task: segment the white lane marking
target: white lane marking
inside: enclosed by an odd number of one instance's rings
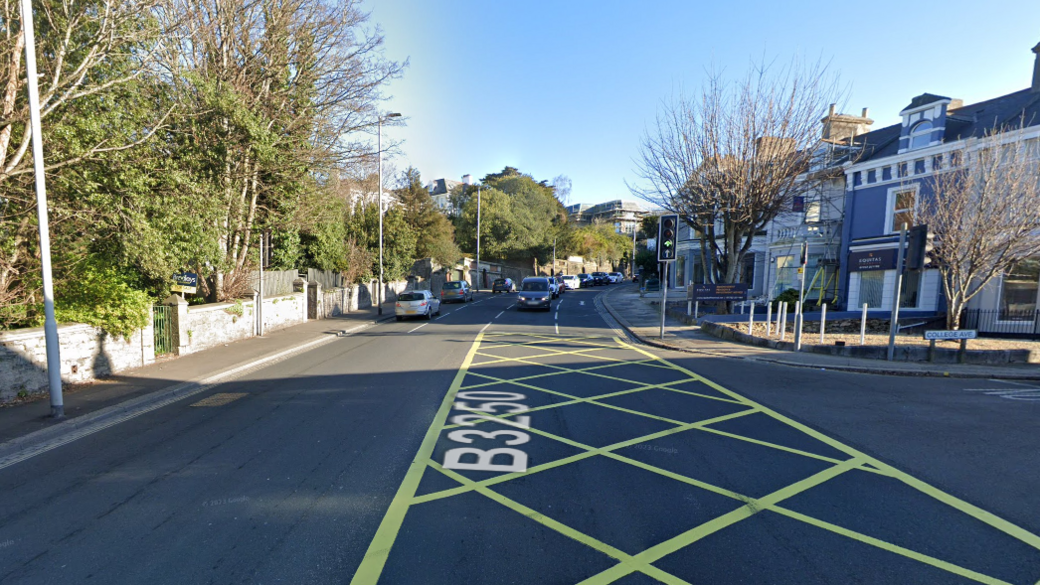
[[[964,389],[965,392],[980,392],[989,395],[1007,399],[1025,401],[1040,401],[1040,388],[1028,386],[1024,384],[1015,384],[1026,387],[1021,389],[995,388],[984,388]],[[1014,382],[1000,381],[1006,383],[1012,383]]]
[[[586,305],[585,304],[585,301],[579,301],[579,305],[582,306]]]
[[[559,326],[557,322],[555,325],[555,330],[556,334],[559,334]]]
[[[496,315],[495,319],[499,318],[500,317],[504,314],[505,310],[504,310],[497,315]]]
[[[421,325],[420,325],[409,331],[407,332],[410,333],[416,331],[429,324],[430,323],[425,323]]]
[[[485,331],[492,323],[490,322],[486,324],[480,331],[481,332]]]
[[[558,320],[558,316],[559,314],[558,309],[554,316],[554,320]]]

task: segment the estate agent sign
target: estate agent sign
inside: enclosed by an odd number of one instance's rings
[[[733,284],[691,284],[688,289],[689,300],[698,301],[742,301],[747,300],[748,289],[748,285],[743,283],[737,283]]]
[[[174,292],[178,292],[192,294],[196,293],[197,287],[198,277],[196,273],[191,273],[185,272],[183,273],[175,273],[173,276],[173,284],[170,289]]]

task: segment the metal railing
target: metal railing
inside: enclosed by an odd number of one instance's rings
[[[1040,310],[994,310],[968,309],[962,312],[960,329],[977,329],[980,335],[1032,338],[1040,339]]]

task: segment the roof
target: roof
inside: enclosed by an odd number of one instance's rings
[[[979,139],[995,128],[1010,130],[1026,127],[1040,126],[1040,93],[1027,88],[1023,90],[988,100],[958,107],[948,111],[943,141],[947,143],[974,137]],[[856,137],[857,143],[864,145],[864,153],[858,162],[891,156],[898,154],[900,134],[903,124],[899,123],[872,131]],[[924,96],[941,97],[930,94],[924,94],[913,99],[916,101]]]
[[[450,180],[441,178],[443,179],[437,179],[431,182],[428,189],[431,195],[438,195],[450,193],[450,190],[463,183],[458,181]]]
[[[928,93],[925,93],[913,98],[911,102],[903,111],[917,108],[939,101],[950,101],[951,98]]]

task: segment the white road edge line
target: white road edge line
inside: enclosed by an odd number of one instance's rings
[[[555,332],[558,336],[559,332],[559,328],[558,324],[559,323],[555,324]]]
[[[429,324],[430,323],[425,323],[423,324],[418,326],[407,332],[410,333],[416,331]]]
[[[481,333],[485,331],[485,330],[493,323],[489,322],[480,330]]]

